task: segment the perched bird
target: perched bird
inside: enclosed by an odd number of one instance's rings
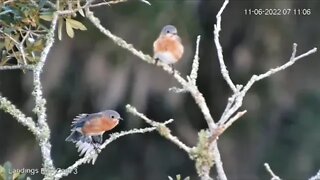
[[[162,28],[162,29],[159,36],[155,41],[153,45],[154,54],[154,58],[156,62],[156,65],[159,60],[169,65],[173,68],[173,64],[179,61],[181,58],[183,54],[184,50],[184,48],[181,42],[181,38],[178,36],[176,27],[172,25],[167,25]]]
[[[86,155],[93,150],[97,151],[96,155],[92,159],[92,165],[95,162],[99,148],[99,146],[103,141],[103,135],[105,132],[110,130],[117,126],[120,120],[122,119],[119,113],[113,110],[106,110],[101,112],[90,114],[81,114],[76,117],[72,123],[71,128],[72,126],[71,133],[66,139],[66,141],[76,143],[77,148],[80,153],[80,156],[84,154]]]

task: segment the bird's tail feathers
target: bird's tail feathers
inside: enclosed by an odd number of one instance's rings
[[[83,156],[86,157],[90,157],[87,161],[86,163],[90,163],[91,160],[92,164],[93,166],[98,156],[100,149],[98,149],[100,145],[96,143],[91,143],[82,141],[78,141],[76,144],[77,149],[78,147],[79,156],[85,155]]]
[[[72,131],[71,134],[64,140],[66,141],[75,143],[79,141],[83,138],[83,136],[80,132],[76,131]]]

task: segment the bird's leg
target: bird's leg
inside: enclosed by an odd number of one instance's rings
[[[159,60],[159,58],[157,57],[154,58],[155,62],[155,65],[157,65]]]
[[[175,70],[173,64],[170,65],[172,69],[172,74],[174,75],[175,74]]]
[[[98,146],[92,141],[91,142],[92,147],[93,146],[95,151],[96,151],[97,154],[101,152],[101,148]]]

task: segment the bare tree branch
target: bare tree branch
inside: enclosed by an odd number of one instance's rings
[[[12,116],[20,123],[28,128],[36,137],[39,136],[39,132],[37,127],[36,126],[36,125],[32,119],[33,118],[28,117],[18,109],[17,109],[15,105],[14,105],[8,100],[0,95],[0,109],[1,109],[8,113]]]
[[[113,0],[111,1],[106,1],[94,4],[91,4],[90,7],[95,7],[107,5],[109,6],[114,4],[123,3],[121,2],[126,2],[129,0]]]
[[[282,70],[284,70],[292,65],[298,60],[311,54],[315,53],[317,50],[317,48],[313,48],[307,52],[297,57],[291,57],[289,61],[281,66],[277,67],[278,68],[271,69],[265,73],[258,75],[253,75],[251,78],[243,88],[240,92],[236,91],[235,94],[229,99],[236,99],[233,101],[229,101],[227,107],[229,107],[229,109],[225,109],[225,110],[219,121],[220,122],[226,122],[242,105],[243,98],[244,98],[247,92],[252,86],[255,82],[256,82],[272,75]],[[295,51],[295,44],[292,46],[294,46],[293,51]],[[295,52],[291,53],[295,56]]]
[[[270,70],[265,73],[258,75],[253,75],[244,87],[240,85],[235,86],[230,77],[228,71],[224,62],[221,44],[220,45],[219,38],[219,33],[221,30],[221,15],[229,2],[229,0],[225,0],[223,4],[216,17],[217,18],[217,22],[214,27],[214,36],[215,44],[217,49],[218,57],[220,65],[221,73],[223,77],[233,92],[233,93],[229,99],[225,109],[221,117],[218,122],[217,127],[213,133],[210,139],[214,144],[219,136],[230,126],[244,114],[246,113],[246,111],[238,112],[233,118],[232,116],[242,105],[243,100],[247,92],[252,86],[256,82],[272,75],[293,65],[296,61],[300,59],[316,52],[318,48],[313,48],[313,49],[297,57],[296,56],[296,52],[297,44],[293,44],[293,49],[291,57],[289,61],[283,65],[279,67]],[[218,173],[218,179],[226,179],[225,173]],[[218,164],[216,164],[217,172],[219,172],[218,167],[221,171],[222,167]]]
[[[38,137],[43,161],[43,166],[45,170],[46,170],[44,174],[45,178],[50,178],[55,168],[51,156],[51,151],[50,134],[50,130],[47,122],[46,109],[46,101],[43,95],[41,81],[40,76],[48,54],[54,42],[54,34],[58,18],[58,14],[54,13],[49,32],[48,33],[47,38],[44,49],[41,54],[39,62],[36,65],[33,72],[33,79],[34,89],[32,93],[35,99],[35,106],[34,111],[38,118],[38,124],[40,133]]]
[[[0,66],[0,71],[3,70],[18,70],[16,69],[23,70],[33,70],[34,66],[32,65],[6,65],[4,66]]]
[[[132,134],[141,134],[154,131],[155,130],[157,130],[157,127],[147,127],[149,128],[133,129],[129,130],[111,134],[109,138],[105,140],[105,141],[100,147],[101,151],[103,149],[112,142],[116,140],[121,137]],[[91,151],[91,152],[78,160],[72,165],[65,169],[60,170],[54,175],[55,179],[59,179],[70,174],[77,168],[81,165],[86,163],[95,156],[97,156],[97,155],[96,151]],[[165,125],[172,122],[170,120],[163,123]]]
[[[218,178],[216,179],[221,180],[227,180],[227,177],[223,167],[223,162],[222,162],[220,153],[218,147],[217,142],[216,140],[213,144],[213,153],[215,158],[214,161],[215,159],[215,164],[218,176],[217,174],[217,176]]]
[[[190,78],[189,82],[190,81],[195,85],[196,85],[197,75],[198,77],[199,61],[199,46],[201,37],[199,34],[197,37],[196,45],[196,49],[193,61],[192,68],[191,72],[189,78],[190,76]]]
[[[162,123],[157,122],[150,119],[143,114],[137,111],[135,107],[133,107],[130,105],[126,105],[127,111],[132,114],[139,117],[152,126],[157,127],[157,130],[159,133],[161,135],[175,144],[189,154],[191,150],[191,148],[186,145],[178,139],[178,137],[172,135],[170,129],[167,127]],[[171,121],[173,121],[172,119]]]
[[[189,91],[193,97],[196,103],[199,107],[202,112],[210,130],[213,131],[216,127],[216,125],[211,115],[208,107],[204,98],[202,94],[198,89],[198,87],[181,77],[180,73],[177,71],[173,72],[171,67],[164,63],[160,62],[156,65],[162,67],[162,69],[172,75],[173,73],[173,77],[182,85],[183,89],[185,89]],[[100,20],[96,17],[94,15],[92,11],[91,12],[87,6],[86,10],[87,18],[91,21],[93,25],[99,29],[104,35],[108,37],[117,45],[127,50],[144,61],[150,64],[154,64],[155,60],[150,56],[145,54],[141,51],[139,51],[130,44],[129,45],[126,41],[119,37],[111,33],[111,32],[101,25]]]
[[[253,75],[246,85],[244,87],[242,91],[245,92],[247,92],[251,87],[254,83],[272,75],[293,65],[296,61],[314,53],[317,52],[317,48],[314,48],[305,53],[300,55],[301,56],[295,57],[297,44],[294,43],[293,46],[293,52],[291,57],[289,61],[286,63],[276,68],[273,68],[266,72],[262,74],[258,75]]]
[[[320,170],[319,170],[316,175],[312,176],[314,177],[309,178],[309,180],[320,180]]]
[[[110,1],[106,1],[94,4],[91,4],[90,7],[95,7],[107,5],[109,6],[120,3],[126,2],[129,0],[112,0]],[[151,3],[149,1],[145,0],[138,0],[146,4],[151,6]]]
[[[192,68],[189,76],[182,77],[178,71],[173,72],[171,67],[164,63],[160,62],[157,65],[175,78],[182,87],[180,88],[175,87],[168,89],[177,93],[186,92],[190,92],[193,98],[200,109],[208,126],[209,130],[200,130],[198,137],[199,139],[196,147],[189,147],[179,140],[178,137],[172,135],[170,130],[166,125],[174,121],[171,119],[163,123],[157,122],[150,119],[143,114],[137,111],[133,106],[126,105],[128,112],[141,118],[152,127],[138,129],[134,129],[113,134],[101,145],[101,149],[103,149],[112,142],[123,136],[140,133],[145,133],[157,130],[159,134],[169,140],[187,153],[191,159],[195,161],[197,172],[201,180],[213,180],[210,176],[211,167],[215,164],[217,172],[217,179],[222,180],[227,180],[217,143],[219,136],[223,134],[227,128],[246,113],[246,110],[238,111],[248,90],[252,87],[254,83],[285,69],[293,65],[296,61],[316,52],[318,48],[314,48],[296,57],[297,48],[297,44],[293,44],[292,54],[288,62],[259,75],[253,75],[245,85],[235,85],[232,81],[224,61],[223,52],[219,38],[219,34],[221,30],[221,16],[230,0],[225,0],[221,8],[216,16],[217,21],[214,27],[214,40],[217,50],[221,73],[226,82],[231,89],[233,93],[230,97],[223,113],[217,123],[214,122],[204,97],[197,87],[196,82],[198,76],[199,62],[199,52],[200,36],[197,37],[195,54],[193,59]],[[40,75],[50,50],[54,42],[54,33],[59,15],[63,16],[81,11],[85,8],[87,17],[95,27],[97,27],[104,35],[112,40],[117,45],[150,64],[154,64],[155,60],[150,56],[138,50],[121,38],[115,35],[101,25],[100,21],[89,8],[105,5],[115,4],[128,1],[126,0],[115,0],[93,4],[94,0],[87,0],[83,7],[78,4],[78,8],[72,9],[73,5],[69,3],[69,10],[55,11],[50,27],[45,45],[40,57],[40,61],[35,65],[27,65],[26,56],[23,44],[31,32],[27,31],[24,35],[20,43],[10,36],[9,37],[15,44],[22,56],[23,65],[1,66],[0,70],[24,69],[33,71],[33,79],[34,89],[32,93],[35,99],[36,104],[34,111],[38,119],[37,124],[29,117],[27,117],[8,100],[0,95],[0,108],[14,117],[18,122],[27,127],[36,136],[40,146],[43,161],[44,173],[44,179],[59,179],[72,173],[76,168],[92,159],[97,157],[99,153],[93,150],[88,152],[81,158],[68,168],[57,171],[54,166],[51,155],[50,130],[47,122],[46,109],[46,101],[43,94]],[[265,167],[271,175],[271,180],[280,180],[280,178],[274,174],[269,165],[265,163]],[[55,5],[49,1],[47,3],[54,8],[59,9],[59,0],[57,0]],[[320,171],[314,176],[310,180],[320,179]],[[6,0],[3,4],[14,2],[10,0]],[[147,0],[140,0],[140,1],[150,5]]]
[[[270,174],[271,176],[271,180],[281,180],[279,176],[275,175],[273,171],[271,169],[268,163],[264,163],[264,165],[266,169]]]
[[[236,87],[232,81],[229,75],[229,73],[224,62],[223,54],[222,52],[222,48],[219,39],[219,33],[221,30],[221,15],[229,2],[229,0],[225,0],[221,8],[216,16],[217,21],[214,27],[214,41],[217,49],[218,57],[220,65],[221,72],[223,76],[229,86],[233,92],[236,92]]]

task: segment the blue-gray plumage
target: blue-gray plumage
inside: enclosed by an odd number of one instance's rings
[[[153,48],[154,54],[155,63],[156,65],[159,60],[171,66],[174,74],[174,71],[173,64],[179,61],[182,57],[184,50],[184,48],[181,42],[181,39],[178,34],[177,29],[175,26],[171,25],[167,25],[162,28],[162,29],[159,36],[155,41],[153,44]]]
[[[169,34],[176,35],[177,34],[177,30],[175,26],[171,25],[167,25],[163,27],[161,31],[161,35]]]
[[[100,112],[91,114],[81,114],[76,117],[72,123],[71,128],[72,126],[71,133],[66,139],[66,141],[74,142],[75,143],[79,141],[91,143],[102,143],[102,136],[104,132],[109,130],[115,127],[118,123],[118,121],[122,119],[117,111],[110,110]]]

